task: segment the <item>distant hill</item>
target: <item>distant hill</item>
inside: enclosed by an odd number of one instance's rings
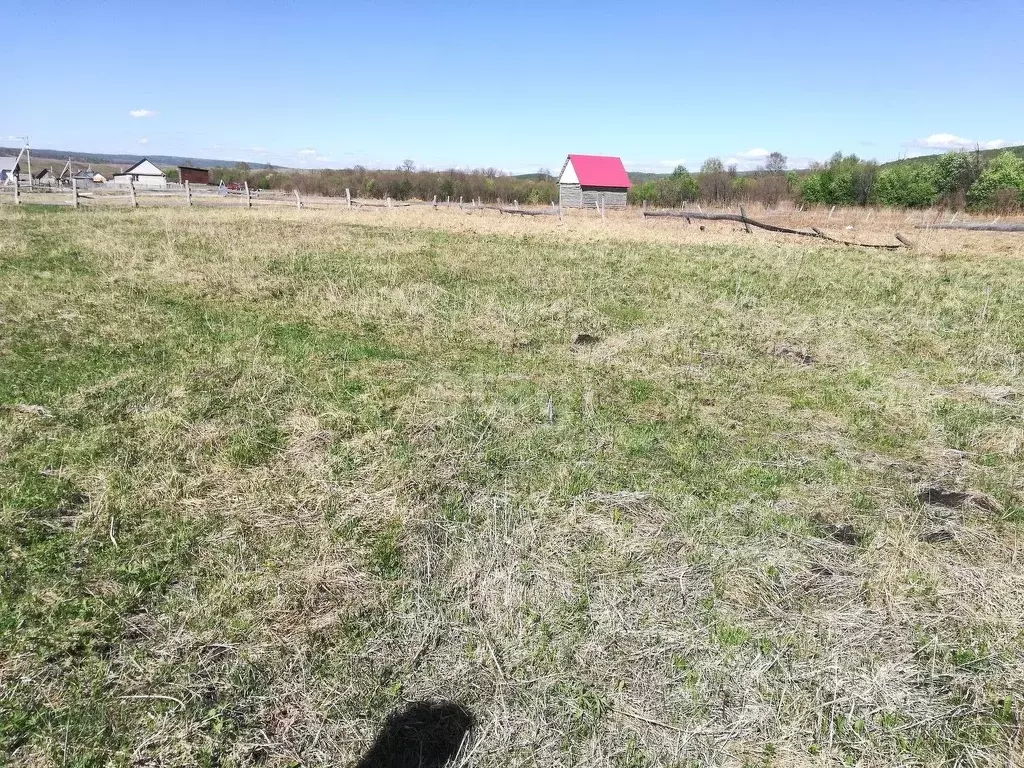
[[[669,178],[672,174],[669,172],[665,173],[643,172],[628,172],[629,179],[634,185],[643,183],[649,181],[655,181],[662,179]]]
[[[934,163],[946,153],[935,154],[904,158],[898,160],[882,163],[880,167],[885,167],[909,163]],[[1020,157],[1024,157],[1024,145],[1017,145],[1015,146],[992,149],[981,150],[980,154],[985,162],[1006,151],[1012,152]],[[964,150],[966,151],[973,152],[973,150]]]
[[[159,155],[113,154],[35,148],[31,150],[32,160],[41,166],[59,162],[63,164],[70,157],[73,163],[112,166],[129,166],[145,158],[161,167],[190,166],[209,168],[232,167],[242,161],[224,160],[205,158]],[[10,155],[17,156],[21,148],[0,147],[0,156]],[[254,169],[271,168],[270,164],[248,163],[249,167]]]

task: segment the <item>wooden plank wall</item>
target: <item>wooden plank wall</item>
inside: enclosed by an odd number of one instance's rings
[[[582,207],[582,187],[578,184],[559,184],[559,199],[560,205],[564,208],[578,208]]]
[[[626,190],[584,188],[578,184],[559,184],[559,201],[563,208],[594,208],[602,199],[605,208],[625,208],[627,204],[627,194]]]
[[[599,202],[603,201],[603,207],[608,208],[625,208],[627,205],[627,191],[620,191],[582,189],[582,205],[586,208],[594,208]]]

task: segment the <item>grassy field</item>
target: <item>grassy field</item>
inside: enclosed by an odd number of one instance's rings
[[[1024,475],[1024,262],[1013,236],[923,232],[917,251],[878,252],[726,228],[626,219],[514,220],[492,214],[67,208],[0,208],[0,762],[29,766],[310,766],[351,764],[367,749],[384,715],[405,701],[449,697],[465,704],[477,721],[460,762],[480,766],[593,766],[1010,765],[1024,753]]]

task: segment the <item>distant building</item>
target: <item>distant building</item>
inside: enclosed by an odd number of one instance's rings
[[[210,182],[209,170],[207,169],[183,166],[178,166],[179,176],[179,180],[182,184],[187,181],[191,184],[199,184],[208,185]]]
[[[85,189],[94,187],[96,184],[94,178],[99,175],[90,169],[85,169],[74,173],[72,177],[78,189]]]
[[[19,178],[20,174],[20,165],[17,157],[0,157],[0,183],[10,183],[14,180]]]
[[[145,158],[129,168],[119,173],[114,174],[112,180],[114,184],[128,184],[134,182],[135,187],[165,188],[167,184],[166,173]]]
[[[631,184],[620,157],[570,154],[563,165],[559,178],[559,202],[564,207],[582,207],[593,208],[599,203],[608,208],[624,208],[627,204],[627,194]]]
[[[45,187],[54,186],[57,184],[57,179],[50,168],[44,168],[33,175],[33,185]]]

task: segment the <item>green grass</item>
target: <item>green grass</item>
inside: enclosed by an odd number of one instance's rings
[[[354,761],[385,714],[406,698],[453,697],[466,703],[479,720],[474,765],[679,764],[1000,764],[1018,749],[1024,670],[1024,577],[1020,576],[1024,268],[1013,258],[982,252],[934,258],[767,240],[659,239],[632,231],[510,231],[482,219],[472,232],[453,213],[433,226],[309,211],[0,210],[0,756],[15,765],[322,765]],[[922,507],[916,491],[931,484],[988,494],[1001,511]],[[847,545],[824,533],[829,524],[852,524],[860,539]],[[954,532],[952,541],[928,544],[919,537],[939,526]],[[813,356],[808,366],[777,352],[784,344]],[[571,344],[581,331],[601,337],[593,346]]]

